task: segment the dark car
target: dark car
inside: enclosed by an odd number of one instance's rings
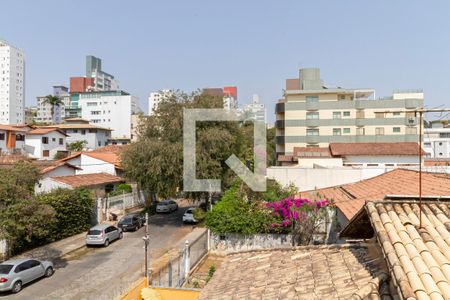
[[[127,215],[122,218],[118,223],[118,227],[122,229],[123,232],[131,230],[135,231],[139,229],[143,225],[142,218],[139,216],[135,214],[131,215]]]

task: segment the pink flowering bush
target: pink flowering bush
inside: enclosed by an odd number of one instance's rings
[[[272,211],[275,222],[271,224],[271,228],[289,228],[291,233],[293,236],[293,245],[307,245],[311,243],[315,230],[324,222],[326,215],[325,207],[329,206],[329,201],[325,200],[313,201],[306,198],[299,198],[289,197],[278,201],[266,203],[266,207]]]

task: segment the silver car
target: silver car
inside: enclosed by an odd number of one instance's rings
[[[117,239],[122,239],[123,234],[121,229],[111,225],[107,224],[100,224],[91,228],[88,232],[86,236],[86,245],[102,245],[106,247],[110,244],[109,243]]]
[[[53,275],[54,271],[53,267],[53,263],[49,261],[42,261],[31,259],[17,259],[6,261],[0,264],[0,291],[12,291],[13,293],[17,293],[21,291],[23,285],[35,280],[44,276],[49,277]]]
[[[159,202],[156,207],[156,212],[163,213],[165,212],[170,213],[170,212],[178,210],[178,204],[173,200],[164,200],[160,202]]]

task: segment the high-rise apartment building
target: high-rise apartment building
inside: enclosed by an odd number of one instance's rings
[[[102,91],[119,90],[119,83],[114,77],[114,76],[107,73],[102,70],[102,63],[101,59],[91,55],[86,57],[86,78],[94,78],[93,87],[93,91]]]
[[[238,108],[237,87],[233,86],[227,86],[223,88],[205,88],[203,89],[203,93],[214,97],[222,97],[223,99],[223,105],[224,109],[228,109],[229,110]]]
[[[81,118],[87,120],[91,123],[103,127],[111,129],[111,138],[116,139],[132,139],[132,115],[140,113],[141,111],[139,107],[137,98],[123,91],[101,91],[99,92],[91,92],[72,94],[71,97],[77,97],[76,101],[81,110]]]
[[[450,159],[450,130],[449,121],[432,121],[431,124],[431,128],[425,128],[423,138],[423,149],[427,152],[427,156],[431,158],[446,159]]]
[[[417,90],[395,91],[393,96],[375,100],[375,90],[369,89],[349,89],[338,87],[328,87],[324,85],[320,77],[320,70],[315,68],[300,69],[299,78],[286,80],[286,87],[283,98],[276,105],[276,154],[288,156],[293,154],[294,147],[326,147],[332,142],[412,142],[418,141],[418,121],[413,110],[423,106],[423,91]]]
[[[167,89],[166,89],[156,92],[151,92],[148,98],[148,115],[150,116],[154,114],[154,112],[158,107],[160,103],[165,97],[169,97],[174,94],[173,90]]]
[[[257,121],[266,122],[266,114],[265,105],[262,103],[260,103],[259,97],[256,93],[255,95],[253,95],[251,103],[245,105],[240,109],[239,110],[241,114],[243,114],[246,119],[251,120]]]
[[[54,124],[61,124],[66,115],[66,108],[70,106],[70,100],[69,89],[64,86],[53,86],[53,96],[58,96],[62,103],[53,107],[53,116],[52,113],[52,105],[47,102],[47,96],[41,96],[37,97],[37,113],[35,119],[35,121],[39,123]]]
[[[0,124],[23,124],[25,120],[25,60],[22,50],[19,49],[3,40],[0,40]]]

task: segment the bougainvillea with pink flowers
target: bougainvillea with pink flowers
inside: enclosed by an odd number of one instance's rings
[[[266,207],[271,210],[274,217],[275,222],[270,225],[274,228],[280,227],[283,228],[290,228],[290,231],[293,236],[293,245],[305,245],[310,244],[317,229],[325,221],[326,215],[326,208],[329,204],[329,200],[321,200],[315,201],[305,198],[299,198],[289,197],[278,201],[266,203]]]

